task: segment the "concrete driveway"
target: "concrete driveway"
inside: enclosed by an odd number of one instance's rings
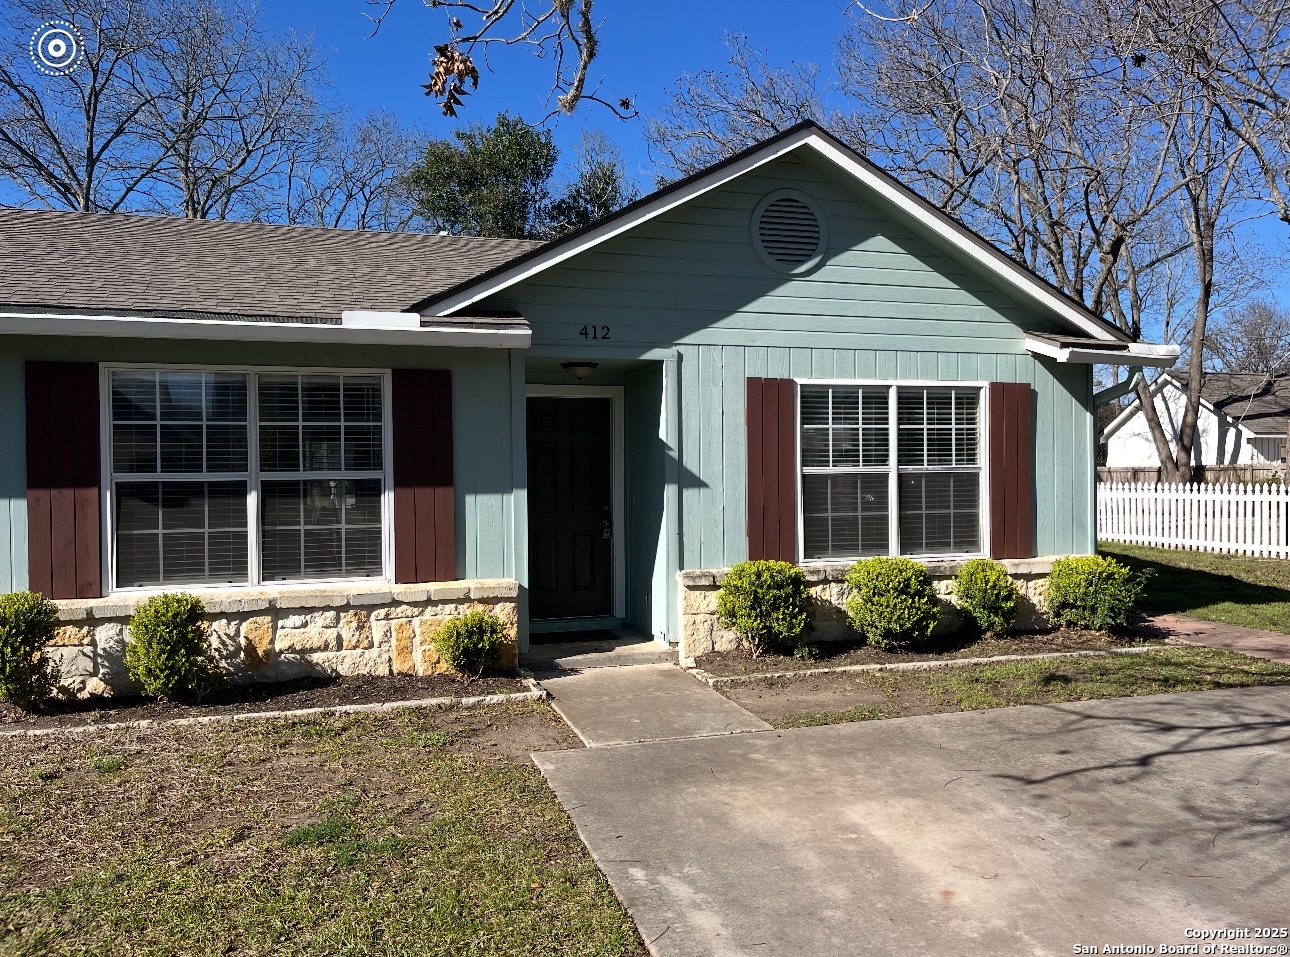
[[[1290,689],[1256,688],[909,718],[826,727],[554,752],[534,756],[656,954],[680,957],[860,955],[1067,955],[1079,945],[1150,945],[1195,943],[1186,930],[1290,925]]]

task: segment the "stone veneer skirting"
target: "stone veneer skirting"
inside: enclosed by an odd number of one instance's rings
[[[719,628],[716,622],[717,597],[726,569],[681,571],[678,575],[682,598],[682,632],[679,655],[683,663],[691,663],[696,656],[709,652],[734,650],[739,645],[733,632]],[[844,607],[848,591],[845,579],[852,564],[803,565],[815,603],[814,630],[808,641],[836,640],[854,636]],[[1021,612],[1014,631],[1031,631],[1046,628],[1049,622],[1042,608],[1048,575],[1057,556],[1003,561],[1004,565],[1022,595]],[[960,616],[951,599],[951,581],[965,562],[955,560],[936,560],[923,562],[942,601],[942,616],[936,632],[941,633],[958,629]]]
[[[446,619],[477,608],[494,611],[508,626],[509,638],[502,665],[517,666],[518,583],[503,579],[407,585],[361,584],[220,590],[185,589],[205,602],[213,654],[233,682],[280,681],[310,675],[351,675],[430,674],[446,672],[435,651],[432,638]],[[147,596],[128,595],[97,599],[56,601],[60,622],[53,642],[44,652],[60,666],[63,692],[80,696],[105,695],[134,690],[123,665],[129,618]]]

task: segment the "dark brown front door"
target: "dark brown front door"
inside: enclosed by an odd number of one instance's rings
[[[609,616],[612,612],[612,520],[611,403],[609,399],[536,397],[527,399],[529,501],[530,615],[535,619]]]

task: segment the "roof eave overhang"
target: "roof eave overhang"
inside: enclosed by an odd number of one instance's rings
[[[531,329],[431,328],[370,328],[317,323],[200,319],[188,319],[164,316],[124,317],[62,313],[0,312],[0,334],[146,338],[168,337],[210,341],[296,342],[343,344],[373,344],[518,349],[527,349],[531,343]]]
[[[1169,368],[1176,364],[1181,348],[1177,345],[1134,342],[1117,342],[1105,348],[1099,348],[1093,345],[1064,346],[1046,338],[1027,334],[1025,344],[1028,352],[1052,359],[1059,363]]]
[[[422,304],[419,309],[424,316],[447,316],[536,275],[800,148],[808,148],[845,170],[888,203],[918,220],[945,242],[980,265],[1017,296],[1053,314],[1091,338],[1125,343],[1129,337],[1010,258],[818,127],[810,125],[787,133],[713,168],[678,189],[662,191],[655,200],[607,218],[600,226],[552,243]]]

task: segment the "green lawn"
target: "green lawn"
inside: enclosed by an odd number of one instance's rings
[[[1142,602],[1144,610],[1171,613],[1290,634],[1290,561],[1229,556],[1202,552],[1170,550],[1114,543],[1102,543],[1098,550],[1135,568],[1152,572]]]
[[[262,722],[0,741],[0,956],[69,955],[314,955],[394,957],[516,955],[644,955],[635,928],[577,837],[576,831],[527,755],[529,749],[578,746],[546,705],[517,703],[503,708],[439,714],[422,711],[290,722]]]
[[[830,676],[854,684],[858,703],[847,710],[793,712],[771,721],[777,728],[802,727],[921,714],[988,709],[1018,705],[1079,701],[1093,699],[1290,683],[1290,666],[1210,648],[1187,647],[1133,654],[1111,654],[1104,657],[1039,660],[946,669],[889,671]]]

